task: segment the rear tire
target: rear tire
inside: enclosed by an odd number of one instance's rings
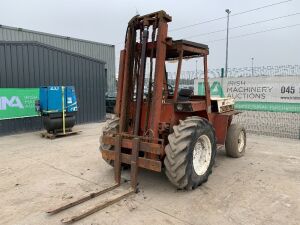
[[[208,177],[212,171],[212,167],[214,163],[216,152],[216,140],[213,126],[204,118],[194,116],[192,117],[188,117],[177,126],[173,127],[174,132],[168,136],[169,143],[165,148],[166,156],[164,160],[165,170],[166,175],[172,184],[174,184],[177,188],[190,190],[195,188],[207,181]]]
[[[226,154],[231,157],[235,158],[239,158],[243,156],[245,154],[246,144],[246,131],[244,127],[239,124],[231,124],[229,128],[228,129],[226,138],[225,145]]]

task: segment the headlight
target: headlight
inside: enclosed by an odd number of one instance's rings
[[[183,109],[183,105],[181,104],[177,104],[176,108],[178,111],[182,111]]]

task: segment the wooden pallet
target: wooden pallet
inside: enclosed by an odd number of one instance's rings
[[[41,137],[50,139],[54,139],[58,137],[61,137],[73,135],[83,132],[79,130],[80,131],[70,131],[63,133],[64,132],[55,133],[51,133],[45,132],[41,133]]]

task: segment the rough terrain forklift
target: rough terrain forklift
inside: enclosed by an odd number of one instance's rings
[[[135,16],[129,21],[126,34],[125,49],[120,52],[120,60],[117,96],[115,111],[115,118],[107,122],[100,138],[100,150],[105,161],[114,167],[115,178],[116,184],[99,191],[94,192],[53,209],[49,209],[46,213],[55,214],[118,188],[121,183],[121,169],[131,168],[131,187],[125,193],[116,196],[72,216],[62,219],[62,223],[71,223],[79,220],[111,205],[132,194],[137,192],[137,180],[138,168],[143,168],[158,172],[164,170],[169,180],[179,189],[193,189],[207,181],[212,169],[216,155],[217,147],[225,145],[227,155],[238,158],[244,155],[246,144],[246,133],[244,128],[237,124],[232,124],[232,117],[239,112],[234,110],[234,103],[232,98],[211,98],[208,80],[207,59],[209,52],[208,46],[184,40],[174,40],[167,36],[168,30],[168,23],[171,22],[171,17],[163,11],[160,11],[143,16]],[[189,59],[203,56],[205,96],[193,95],[191,90],[179,88],[182,63],[183,59]],[[169,84],[165,64],[169,60],[178,60],[177,74],[174,87]],[[150,61],[149,77],[146,77],[146,60]],[[148,82],[148,87],[144,87]]]
[[[215,159],[217,148],[224,145],[227,155],[238,158],[244,155],[246,144],[246,133],[244,128],[237,124],[232,124],[233,115],[239,113],[234,108],[234,100],[229,98],[212,98],[210,94],[207,60],[209,49],[207,45],[184,40],[173,40],[168,35],[168,24],[173,19],[163,11],[161,11],[142,16],[135,16],[129,21],[126,34],[125,49],[121,51],[120,56],[117,97],[115,109],[115,118],[107,122],[103,130],[103,134],[100,138],[100,150],[105,161],[115,168],[115,176],[116,182],[120,182],[120,168],[131,168],[131,184],[134,189],[137,184],[137,171],[139,167],[159,172],[164,168],[167,177],[178,189],[193,189],[205,182],[212,171],[212,167]],[[181,70],[183,60],[197,57],[203,57],[205,96],[192,95],[192,92],[186,89],[179,89]],[[178,60],[177,73],[174,88],[168,82],[168,75],[165,64],[169,60]],[[150,62],[149,75],[146,79],[146,61]],[[147,92],[144,87],[147,80],[148,85]]]

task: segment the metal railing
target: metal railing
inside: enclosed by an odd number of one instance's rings
[[[278,76],[300,76],[300,65],[282,65],[280,66],[270,66],[252,67],[228,68],[228,77],[255,77]],[[195,71],[191,70],[192,71],[182,71],[181,74],[180,85],[193,85],[195,79],[200,79],[204,77],[204,71],[202,70]],[[208,72],[209,78],[219,78],[223,76],[222,67],[218,69],[209,69]],[[168,72],[168,78],[169,84],[174,85],[176,77],[176,72]]]
[[[232,77],[265,76],[295,76],[300,75],[300,65],[283,65],[279,66],[272,66],[250,67],[228,68],[228,77]],[[181,78],[183,79],[187,79],[189,80],[197,78],[201,78],[205,75],[203,70],[198,70],[197,72],[193,70],[190,71],[182,71],[181,74]],[[222,77],[222,68],[218,68],[216,69],[209,69],[208,72],[209,77],[214,78]],[[168,77],[174,80],[176,76],[176,72],[168,72]]]

